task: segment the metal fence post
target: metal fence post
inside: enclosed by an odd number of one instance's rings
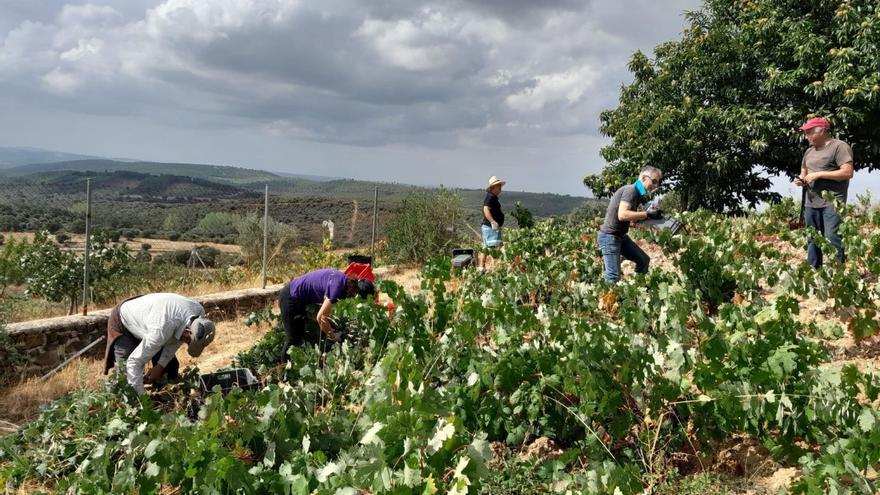
[[[265,187],[264,209],[263,242],[262,269],[262,288],[265,289],[267,284],[267,257],[268,235],[268,183]]]
[[[84,271],[83,272],[83,306],[82,313],[85,317],[88,313],[89,291],[89,269],[90,247],[90,235],[91,213],[91,203],[92,199],[90,187],[90,179],[87,178],[86,186],[87,204],[85,227]]]
[[[373,219],[372,226],[371,243],[370,254],[372,262],[375,264],[375,244],[377,225],[377,213],[378,191],[378,187],[375,187],[374,192]]]

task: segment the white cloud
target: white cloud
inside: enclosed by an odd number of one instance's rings
[[[587,91],[598,78],[598,73],[591,67],[587,65],[564,72],[536,75],[534,86],[526,88],[519,92],[506,97],[506,102],[511,108],[524,113],[541,111],[547,104],[555,102],[562,102],[568,105],[573,105],[579,102]]]
[[[381,57],[395,66],[409,70],[417,71],[440,67],[449,63],[448,46],[441,44],[429,43],[429,33],[421,29],[425,26],[418,26],[411,20],[386,21],[373,19],[367,19],[355,35],[366,38],[373,46]]]
[[[616,104],[619,85],[630,77],[625,64],[635,48],[649,51],[655,43],[675,36],[683,22],[679,10],[700,0],[670,0],[673,4],[644,0],[621,0],[613,3],[574,0],[226,0],[99,0],[73,5],[82,0],[44,0],[17,9],[0,5],[0,108],[11,105],[37,116],[62,111],[72,115],[136,116],[157,126],[203,128],[205,132],[246,129],[274,140],[374,147],[401,146],[427,150],[482,149],[539,149],[559,146],[558,139],[596,138],[599,112]],[[113,132],[124,132],[114,120]]]
[[[82,81],[75,75],[56,68],[43,76],[42,79],[46,86],[50,91],[62,93],[69,93],[75,90],[80,86]]]
[[[117,24],[122,21],[122,16],[117,10],[112,7],[104,5],[84,4],[86,5],[65,5],[56,19],[60,25],[71,27],[95,27],[99,28],[112,26]]]

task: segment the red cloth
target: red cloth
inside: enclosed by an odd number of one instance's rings
[[[343,273],[348,277],[351,277],[359,279],[365,279],[375,283],[375,277],[372,271],[371,265],[363,263],[354,263],[350,263]]]

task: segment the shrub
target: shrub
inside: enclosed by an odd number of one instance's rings
[[[446,252],[464,241],[456,224],[462,219],[461,198],[457,193],[446,189],[440,189],[434,191],[412,192],[403,200],[398,214],[391,219],[386,228],[386,253],[393,262],[423,262]]]
[[[208,246],[197,246],[192,250],[176,250],[163,253],[157,255],[153,258],[153,262],[157,264],[171,264],[185,266],[191,266],[195,268],[202,268],[202,262],[206,268],[212,268],[218,266],[218,260],[223,253],[216,248]],[[198,256],[194,256],[194,251]]]
[[[13,285],[18,285],[24,283],[25,279],[25,273],[22,266],[21,261],[22,256],[30,249],[30,245],[26,239],[17,240],[14,236],[5,244],[0,252],[0,298],[4,295],[7,287]]]
[[[535,223],[532,212],[526,208],[522,207],[521,202],[516,200],[514,209],[511,213],[511,215],[517,222],[517,226],[520,228],[529,228],[533,227]]]
[[[237,233],[237,228],[238,222],[242,219],[239,215],[223,212],[211,212],[204,216],[193,229],[189,232],[192,236],[209,239],[223,239],[229,236],[234,237]]]
[[[570,224],[580,224],[589,221],[597,221],[605,216],[608,204],[608,200],[588,200],[576,208],[568,215],[567,219]]]
[[[20,258],[28,288],[28,294],[40,296],[50,301],[59,302],[66,299],[69,303],[69,315],[75,309],[77,298],[82,289],[83,258],[70,251],[62,250],[48,239],[48,232],[42,231],[35,236],[32,247]],[[125,245],[108,246],[108,238],[97,235],[91,238],[90,273],[90,287],[98,293],[111,293],[115,292],[114,279],[130,271],[132,258]]]
[[[186,266],[192,251],[184,250],[174,250],[158,254],[153,259],[153,263],[158,264],[166,264]]]
[[[262,258],[264,233],[263,232],[263,218],[256,214],[252,213],[241,218],[237,224],[237,242],[242,251],[242,256],[246,263],[252,263],[259,262]],[[294,227],[277,221],[270,217],[268,227],[268,242],[267,257],[270,264],[278,256],[293,250],[297,233]]]

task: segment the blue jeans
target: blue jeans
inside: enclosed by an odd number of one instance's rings
[[[620,280],[620,270],[621,256],[626,259],[635,262],[636,266],[635,273],[647,273],[649,268],[650,258],[628,235],[619,236],[605,233],[600,231],[597,238],[603,257],[605,269],[605,280],[613,282]]]
[[[807,228],[812,227],[819,231],[837,250],[837,260],[842,263],[845,262],[845,255],[841,238],[838,232],[842,219],[832,206],[820,208],[804,207],[805,224]],[[823,265],[823,254],[820,248],[810,240],[807,247],[808,255],[808,261],[815,269]]]

